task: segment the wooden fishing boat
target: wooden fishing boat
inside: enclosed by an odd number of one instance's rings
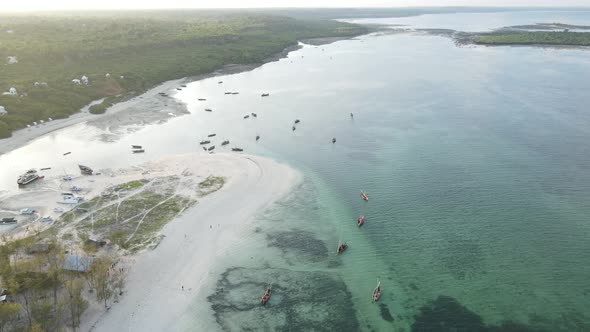
[[[262,296],[261,295],[260,303],[263,305],[265,305],[269,300],[271,296],[272,292],[272,284],[269,284],[269,285]]]
[[[249,115],[245,115],[244,118],[245,119],[249,118],[251,116]]]
[[[143,147],[140,145],[132,145],[132,149],[140,149]]]
[[[203,145],[211,143],[209,140],[204,140],[202,141],[198,144]]]
[[[339,243],[337,247],[337,254],[341,254],[343,252],[348,248],[348,244],[345,242],[343,242],[339,241]]]
[[[198,101],[205,101],[208,99],[202,98],[198,98]]]
[[[359,227],[363,225],[365,220],[365,217],[361,215],[357,220],[357,226],[359,226]]]
[[[208,112],[212,112],[212,109],[206,108],[205,111]]]
[[[254,117],[257,117],[257,114],[256,113],[252,113],[250,114]]]
[[[230,141],[228,140],[226,140],[222,142],[221,145],[224,146],[230,143]]]
[[[216,135],[214,132],[213,134],[209,134],[208,137],[212,137],[216,136]]]
[[[232,148],[232,151],[238,152],[242,152],[243,150],[243,149],[235,147],[236,148]]]
[[[372,303],[373,303],[379,300],[381,293],[380,281],[379,279],[377,285],[373,291],[372,296]]]
[[[215,149],[215,148],[214,144],[213,146],[211,146],[206,150],[211,151]]]
[[[362,190],[360,195],[363,200],[368,201],[369,199],[367,194],[363,191]]]
[[[143,153],[146,151],[143,149],[136,149],[138,150],[133,150],[134,155],[136,153]]]
[[[296,129],[296,127],[294,125],[292,128],[292,131],[295,131]]]
[[[261,93],[261,97],[267,97],[271,94],[267,93],[263,93],[262,95]]]

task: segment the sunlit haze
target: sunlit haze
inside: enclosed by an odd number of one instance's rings
[[[219,0],[215,1],[205,0],[172,0],[168,1],[154,0],[142,0],[122,1],[114,0],[92,1],[64,0],[47,1],[43,0],[26,0],[22,1],[3,1],[0,11],[55,10],[100,9],[162,9],[185,8],[253,8],[276,7],[390,7],[413,6],[585,6],[589,4],[587,0],[564,0],[560,1],[550,0],[429,0],[391,0],[387,1],[381,0],[370,1],[354,0],[282,0],[278,1],[268,0]]]

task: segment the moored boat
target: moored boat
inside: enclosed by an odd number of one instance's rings
[[[208,112],[212,112],[212,109],[206,108],[205,111]]]
[[[363,191],[362,190],[360,196],[363,200],[367,201],[369,200],[368,195]]]
[[[231,149],[233,150],[232,151],[238,152],[242,152],[243,150],[243,149],[235,147]]]
[[[260,303],[263,305],[265,305],[269,300],[271,296],[272,292],[272,284],[269,284],[269,285],[262,296],[261,295]]]
[[[230,94],[234,95],[238,95],[240,93],[238,92],[233,92]]]
[[[215,149],[215,148],[214,144],[213,146],[211,146],[206,150],[211,151]]]
[[[339,241],[339,243],[337,247],[337,254],[341,254],[343,252],[348,248],[348,244],[345,242],[343,242]]]
[[[300,123],[300,121],[301,120],[297,119],[293,122],[296,124]]]
[[[226,92],[223,94],[227,95],[231,95],[233,93],[231,92]]]
[[[198,144],[203,145],[211,143],[209,140],[204,140],[202,141]]]
[[[251,116],[249,115],[245,115],[244,118],[245,119],[249,118]]]
[[[377,285],[373,291],[372,296],[372,301],[373,303],[379,300],[381,293],[380,281],[379,279]]]
[[[140,149],[143,147],[140,145],[132,145],[132,149]]]
[[[143,149],[137,149],[132,151],[134,153],[143,153],[146,151]]]
[[[213,134],[209,134],[208,137],[212,137],[216,136],[216,135],[214,132]]]
[[[4,218],[0,219],[0,224],[4,225],[7,224],[16,224],[17,222],[17,220],[15,218],[11,217],[9,218]]]
[[[267,97],[271,94],[267,93],[263,93],[262,95],[261,93],[261,97]]]
[[[294,126],[292,126],[292,131],[295,131],[296,129],[296,127]]]
[[[222,142],[221,145],[224,146],[230,143],[230,141],[228,140],[226,140]]]
[[[257,117],[257,114],[256,113],[252,113],[250,114],[254,117]]]
[[[198,101],[206,101],[206,99],[204,98],[198,98]]]
[[[78,165],[82,175],[91,175],[93,174],[93,170],[90,167],[82,165]]]
[[[256,141],[258,141],[260,139],[260,135],[257,135],[256,137]]]
[[[45,178],[43,176],[39,176],[36,170],[34,169],[30,169],[24,174],[19,176],[17,180],[17,184],[23,186],[31,183],[39,179]]]
[[[336,141],[336,138],[334,137],[332,140],[333,145]]]
[[[359,226],[359,227],[363,225],[365,220],[365,217],[361,215],[357,220],[357,226]]]

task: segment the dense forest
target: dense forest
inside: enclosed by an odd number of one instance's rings
[[[556,32],[542,31],[523,32],[517,31],[500,31],[491,33],[479,35],[473,38],[473,42],[477,44],[494,45],[552,45],[575,46],[590,46],[590,33],[584,32],[554,31]]]
[[[8,113],[0,116],[0,138],[9,137],[12,131],[40,120],[64,118],[78,111],[93,100],[108,97],[104,104],[93,108],[94,112],[101,112],[112,103],[143,91],[167,80],[210,72],[229,63],[243,64],[258,63],[302,39],[320,37],[354,36],[365,32],[365,27],[329,20],[296,19],[288,17],[256,13],[198,12],[169,12],[164,13],[144,12],[127,13],[105,12],[93,14],[26,16],[0,16],[0,104]]]

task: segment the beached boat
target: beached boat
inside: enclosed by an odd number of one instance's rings
[[[262,95],[261,93],[261,97],[267,97],[271,94],[267,93],[263,93]]]
[[[224,146],[230,143],[230,141],[228,140],[226,140],[222,142],[221,145]]]
[[[377,285],[373,291],[372,296],[372,301],[373,303],[379,300],[381,293],[380,281],[379,279]]]
[[[71,152],[67,152],[62,155],[65,156],[71,154]]]
[[[250,115],[246,115],[242,118],[246,119],[250,117]]]
[[[297,119],[293,122],[296,124],[300,123],[300,121],[301,120]]]
[[[295,131],[296,129],[296,127],[294,125],[292,128],[292,131]]]
[[[208,99],[202,98],[198,98],[198,101],[205,101]]]
[[[224,82],[222,81],[218,81],[218,84],[222,84]]]
[[[0,220],[0,224],[4,225],[11,224],[16,224],[17,222],[17,220],[15,218],[11,217],[9,218],[3,218]]]
[[[227,95],[231,95],[233,93],[231,92],[226,92],[223,94]]]
[[[39,179],[45,178],[43,176],[39,176],[36,170],[32,169],[30,169],[24,174],[19,176],[17,180],[17,184],[21,186],[23,186],[31,183]]]
[[[361,215],[357,220],[357,226],[359,226],[359,227],[363,225],[365,220],[365,217]]]
[[[140,145],[132,145],[132,149],[140,149],[143,147]]]
[[[93,170],[90,167],[82,165],[78,165],[82,175],[91,175],[93,174]]]
[[[39,169],[42,171],[45,170],[49,170],[52,168],[50,167],[47,167]]]
[[[260,303],[263,305],[265,305],[269,300],[271,296],[272,292],[272,284],[269,284],[269,285],[262,296],[261,295]]]
[[[339,241],[337,248],[337,254],[341,254],[343,252],[348,248],[348,244],[345,242],[343,242]]]
[[[71,193],[62,193],[62,201],[57,203],[66,204],[77,204],[82,200],[81,197],[76,197]]]
[[[260,135],[257,135],[256,137],[256,141],[258,141],[260,139]]]
[[[205,111],[208,112],[212,112],[212,109],[206,108]]]
[[[202,147],[204,151],[207,151],[207,148],[203,146],[204,147]]]
[[[202,141],[198,144],[203,145],[211,143],[209,140],[204,140]]]
[[[336,141],[336,138],[334,137],[332,140],[333,145]]]
[[[240,93],[238,92],[233,92],[230,94],[234,95],[238,95]]]
[[[244,150],[240,148],[232,148],[232,151],[238,152],[242,152]]]
[[[369,200],[368,196],[365,192],[361,190],[361,192],[360,196],[363,200],[367,201]]]
[[[74,192],[78,192],[83,190],[82,188],[74,185],[70,187],[70,190]]]
[[[212,137],[216,136],[216,135],[214,132],[213,134],[209,134],[208,137]]]
[[[181,91],[183,89],[181,88],[176,88],[176,90]]]
[[[183,88],[188,86],[186,85],[183,84],[183,85],[180,86],[183,87]]]
[[[215,148],[214,144],[213,146],[211,146],[206,150],[211,151],[215,149]]]
[[[254,117],[257,117],[257,114],[256,113],[252,113],[250,114]]]
[[[146,151],[143,149],[136,149],[138,150],[134,150],[131,152],[136,153],[143,153]]]

